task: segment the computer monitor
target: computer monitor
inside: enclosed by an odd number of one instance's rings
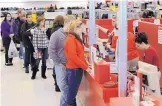
[[[105,57],[107,53],[104,45],[103,46],[103,42],[97,42],[96,45],[97,45],[97,49],[99,53],[99,55],[102,57],[100,58],[105,58]]]
[[[144,75],[147,75],[148,83],[148,87],[152,95],[157,97],[161,96],[160,89],[160,77],[161,73],[157,71],[159,70],[158,69],[157,66],[152,65],[141,61],[138,62],[139,70],[138,71]]]

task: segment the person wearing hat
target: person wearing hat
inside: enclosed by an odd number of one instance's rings
[[[50,38],[49,47],[48,49],[49,55],[52,59],[54,63],[56,79],[58,85],[61,91],[62,95],[60,101],[60,106],[66,106],[67,96],[68,89],[67,80],[67,75],[65,65],[67,62],[64,52],[64,40],[65,42],[67,35],[66,37],[66,33],[67,33],[69,29],[68,30],[71,21],[75,19],[76,18],[72,18],[65,16],[67,17],[64,17],[60,15],[58,16],[54,19],[54,24],[55,28]]]

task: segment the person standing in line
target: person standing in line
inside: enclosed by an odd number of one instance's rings
[[[20,59],[24,59],[24,57],[23,53],[24,55],[23,51],[23,47],[22,38],[21,31],[21,27],[25,20],[23,20],[23,11],[22,10],[18,10],[17,13],[18,16],[15,20],[16,25],[17,23],[18,28],[17,33],[15,37],[16,40],[19,44],[20,42],[19,56]]]
[[[71,23],[69,29],[69,35],[68,33],[67,38],[64,45],[65,55],[67,59],[66,67],[67,77],[67,82],[69,89],[67,93],[67,106],[77,106],[76,100],[76,96],[82,79],[83,73],[83,71],[88,70],[88,64],[85,59],[84,54],[84,49],[83,42],[81,38],[82,32],[81,25],[82,25],[81,21],[76,20]]]
[[[62,27],[59,25],[55,25],[55,23],[53,23],[53,25],[47,29],[46,33],[48,37],[49,40],[51,36],[51,35],[60,28]],[[53,74],[52,74],[54,81],[55,90],[56,92],[60,92],[60,89],[59,89],[56,79],[55,68],[53,65]],[[48,58],[47,62],[48,64],[48,60],[51,64],[49,57],[50,58],[48,54]],[[52,64],[53,64],[53,63],[52,62]],[[48,69],[48,66],[47,67]]]
[[[45,74],[46,72],[46,61],[48,54],[48,46],[49,42],[48,37],[46,33],[47,32],[47,28],[45,28],[45,19],[43,16],[39,17],[37,21],[38,25],[39,26],[33,29],[31,29],[31,33],[33,36],[33,41],[32,41],[35,51],[36,66],[40,67],[39,66],[40,61],[42,58],[42,62],[41,73],[42,78],[46,79],[47,78]],[[33,71],[31,79],[35,79],[37,71]],[[41,57],[38,56],[41,55]]]
[[[11,41],[11,38],[12,40],[15,34],[16,34],[17,28],[17,27],[13,19],[12,18],[11,14],[9,13],[8,12],[5,16],[5,18],[1,25],[2,38],[4,47],[5,47],[5,64],[6,66],[10,66],[14,64],[12,62],[13,58],[9,58],[8,55],[9,46]]]
[[[66,58],[64,52],[64,42],[67,36],[66,35],[66,34],[68,31],[69,26],[71,21],[76,19],[74,17],[70,17],[66,16],[64,17],[60,15],[55,18],[54,23],[56,25],[60,28],[52,34],[50,39],[48,51],[49,51],[49,55],[52,59],[54,63],[56,77],[57,83],[62,93],[62,95],[60,99],[60,106],[66,106],[67,96],[68,89],[67,80],[67,74],[65,70],[66,70],[65,65],[67,61],[66,62]]]
[[[53,74],[52,74],[55,84],[54,82],[55,88],[55,90],[56,92],[60,92],[60,89],[57,83],[55,69],[55,67],[53,67]],[[63,28],[63,25],[62,25],[58,23],[54,22],[53,24],[53,28],[51,30],[51,34],[52,34],[56,31],[61,28]]]
[[[25,69],[25,73],[29,73],[29,63],[31,66],[32,71],[36,72],[37,70],[38,72],[38,68],[35,64],[35,58],[33,57],[34,49],[32,42],[32,38],[33,36],[30,31],[32,28],[36,27],[36,24],[32,22],[32,15],[30,14],[26,14],[27,21],[24,23],[23,24],[21,28],[22,42],[24,43],[25,51],[25,56],[24,63]]]
[[[56,92],[60,92],[60,90],[58,86],[56,78],[55,67],[53,67],[53,75],[52,75],[54,79],[55,83],[54,86],[55,84],[55,90]],[[65,20],[73,20],[76,18],[72,15],[72,11],[70,10],[69,11],[68,9],[67,14],[65,18],[64,16]],[[53,33],[62,27],[64,27],[58,24],[59,23],[54,23],[53,26],[52,31],[51,29],[51,33]]]

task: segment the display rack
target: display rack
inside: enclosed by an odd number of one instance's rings
[[[109,9],[95,9],[95,15],[96,19],[109,19],[113,17],[111,16],[115,14],[116,16],[116,12],[112,11]],[[76,18],[79,17],[82,19],[89,19],[89,9],[71,9],[72,11],[72,13]],[[40,14],[40,15],[44,13],[44,12],[48,12],[44,9],[40,10],[26,9],[25,9],[23,10],[27,12],[25,13],[32,13],[33,11],[37,13],[37,15]],[[4,10],[6,11],[1,11],[2,15],[2,16],[6,13],[11,13],[16,14],[17,11],[15,10],[7,10],[9,11]],[[55,10],[55,12],[62,12],[67,13],[67,10],[69,9],[57,9],[59,10]]]

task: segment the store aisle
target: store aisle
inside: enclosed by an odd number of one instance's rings
[[[30,79],[31,75],[31,71],[30,74],[25,74],[23,67],[22,68],[23,64],[18,58],[14,58],[14,62],[13,60],[14,66],[6,67],[4,64],[4,55],[3,53],[0,55],[1,59],[1,63],[0,61],[1,67],[1,88],[0,86],[1,92],[1,98],[2,102],[1,106],[59,106],[59,99],[61,94],[54,91],[54,87],[53,83],[54,83],[52,76],[52,70],[48,70],[47,73],[47,77],[49,77],[45,80],[42,79],[40,75],[40,70],[38,73],[36,80],[34,80],[34,81]]]

